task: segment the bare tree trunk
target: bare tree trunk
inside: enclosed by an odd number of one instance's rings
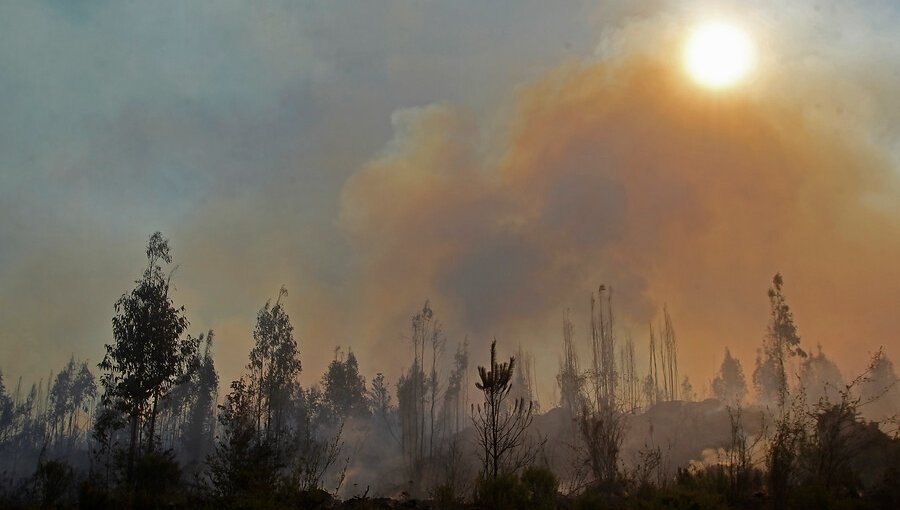
[[[133,481],[133,475],[134,461],[136,449],[136,445],[138,438],[138,424],[139,418],[136,404],[131,419],[131,428],[129,452],[128,458],[127,479],[129,483]]]
[[[158,394],[157,392],[154,392],[153,397],[153,401],[150,420],[150,424],[148,441],[147,448],[147,453],[151,453],[154,449],[155,431],[156,418],[157,414]]]

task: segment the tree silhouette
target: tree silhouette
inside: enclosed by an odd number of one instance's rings
[[[560,390],[560,397],[559,406],[568,411],[570,416],[574,416],[580,411],[584,398],[582,392],[585,380],[580,370],[578,355],[573,342],[574,334],[574,326],[569,318],[568,309],[563,313],[563,341],[564,353],[556,379]]]
[[[515,366],[515,358],[511,357],[508,362],[498,363],[496,353],[496,339],[491,343],[491,358],[489,367],[478,366],[479,381],[474,384],[483,394],[483,403],[472,406],[472,419],[477,435],[477,441],[482,451],[482,475],[495,480],[503,469],[509,468],[508,461],[513,451],[524,443],[526,430],[533,420],[533,404],[522,399],[515,399],[511,402],[506,401],[512,388],[511,382]]]
[[[214,334],[211,329],[205,336],[201,334],[198,340],[204,344],[203,355],[198,352],[191,364],[189,381],[184,386],[186,395],[184,423],[181,433],[181,442],[185,452],[187,460],[191,462],[199,462],[208,454],[213,442],[215,430],[215,403],[218,390],[219,377],[212,356],[212,346]]]
[[[465,391],[467,390],[464,379],[467,377],[468,367],[468,338],[465,338],[462,344],[458,345],[454,358],[454,363],[449,375],[446,389],[444,393],[444,407],[443,411],[444,425],[448,428],[451,435],[459,432],[460,428],[460,415],[465,413],[465,406],[463,402],[466,396]]]
[[[86,362],[77,363],[73,357],[57,375],[54,383],[50,391],[50,417],[52,428],[52,432],[58,439],[66,436],[72,439],[78,427],[79,412],[87,413],[91,400],[96,396],[97,386],[94,376],[90,371]]]
[[[361,417],[367,416],[369,411],[366,396],[366,385],[364,377],[359,374],[358,362],[354,353],[350,351],[345,359],[335,359],[330,363],[327,371],[322,380],[325,402],[332,417],[336,419],[342,419],[350,416]]]
[[[146,251],[148,265],[132,291],[123,295],[115,304],[116,315],[112,319],[114,343],[105,345],[106,353],[99,367],[105,372],[100,379],[105,389],[103,403],[115,405],[130,418],[130,435],[128,455],[128,480],[132,479],[136,450],[142,441],[139,432],[144,420],[150,422],[145,444],[148,452],[154,449],[155,424],[159,402],[184,373],[186,363],[197,350],[197,341],[180,338],[188,324],[183,307],[175,307],[169,293],[172,273],[164,274],[160,263],[170,264],[172,260],[167,239],[158,231],[150,236]]]
[[[753,376],[753,381],[763,400],[777,402],[779,408],[783,408],[787,398],[788,388],[787,375],[785,365],[787,358],[797,356],[804,358],[808,355],[800,346],[800,338],[794,321],[793,314],[786,301],[783,291],[783,278],[779,272],[773,278],[773,285],[768,292],[770,304],[770,319],[766,336],[762,351],[757,357],[757,363]]]
[[[419,481],[425,460],[434,456],[437,437],[436,422],[435,422],[439,389],[437,380],[439,355],[443,350],[445,341],[440,325],[429,303],[426,299],[422,309],[411,318],[411,336],[409,340],[413,347],[414,358],[412,365],[400,378],[397,384],[397,392],[400,423],[401,444],[408,473],[415,481]],[[426,373],[428,346],[431,345],[430,376]]]
[[[15,417],[15,407],[12,398],[8,395],[4,384],[2,371],[0,374],[0,449],[4,446],[6,442],[12,434]]]
[[[816,351],[803,360],[800,367],[800,383],[806,394],[807,401],[813,405],[822,401],[836,402],[840,397],[840,392],[846,384],[840,371],[835,363],[824,354],[820,344]]]
[[[730,350],[726,347],[725,356],[719,370],[712,382],[712,387],[713,395],[722,402],[733,406],[740,405],[746,394],[746,380],[739,360],[731,355]]]
[[[297,378],[301,371],[301,362],[299,358],[297,343],[293,336],[293,327],[288,316],[283,307],[282,300],[287,294],[286,287],[281,287],[275,303],[267,301],[257,316],[257,321],[253,334],[255,344],[250,353],[249,370],[249,389],[254,397],[254,409],[257,436],[267,439],[278,439],[286,424],[288,408],[292,397],[297,388]]]
[[[863,409],[868,418],[884,423],[893,422],[895,427],[900,425],[900,389],[900,380],[895,371],[894,366],[886,354],[877,358],[868,378],[860,383],[860,395],[865,406]],[[894,432],[900,436],[900,429]]]

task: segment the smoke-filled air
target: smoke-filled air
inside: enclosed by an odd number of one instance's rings
[[[438,2],[64,2],[41,0],[0,6],[0,508],[131,509],[715,509],[900,508],[900,331],[900,34],[900,8],[894,2],[673,0]]]

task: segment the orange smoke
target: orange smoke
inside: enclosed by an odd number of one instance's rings
[[[621,327],[643,345],[647,323],[666,302],[678,328],[682,365],[698,389],[711,377],[726,345],[742,359],[748,376],[767,321],[766,290],[775,271],[784,273],[789,303],[793,306],[804,344],[820,343],[844,366],[856,371],[879,344],[896,351],[900,320],[894,312],[900,300],[900,220],[873,199],[890,178],[889,166],[875,149],[849,134],[836,132],[807,114],[805,108],[771,92],[710,95],[686,82],[682,74],[660,59],[636,56],[615,61],[567,64],[517,91],[512,115],[497,114],[498,132],[484,134],[473,116],[445,105],[403,111],[395,115],[396,136],[382,154],[345,183],[340,223],[357,251],[362,277],[360,296],[367,336],[393,342],[418,304],[430,296],[454,334],[470,333],[479,342],[496,334],[510,351],[519,341],[547,358],[538,369],[548,379],[555,366],[561,311],[568,306],[581,311],[583,333],[589,292],[602,282],[613,286]],[[373,366],[397,357],[384,355],[382,344],[373,349]]]

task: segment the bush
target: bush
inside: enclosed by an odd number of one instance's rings
[[[53,460],[40,462],[34,475],[34,480],[37,498],[40,502],[42,508],[58,507],[64,502],[70,499],[74,483],[74,476],[72,468],[67,464],[60,461]]]
[[[526,508],[527,500],[524,496],[525,491],[515,473],[504,472],[494,478],[486,477],[480,477],[476,483],[475,502],[481,507],[496,510],[516,510]]]
[[[154,452],[142,455],[135,460],[133,480],[134,487],[135,507],[140,508],[157,508],[163,506],[176,504],[184,496],[181,492],[181,469],[174,457],[174,453],[170,451]]]
[[[89,477],[81,481],[78,487],[78,507],[84,509],[104,509],[112,507],[108,491],[103,484],[99,483],[95,478]]]
[[[729,508],[723,497],[711,491],[695,488],[688,488],[676,486],[670,490],[659,490],[646,508],[654,508],[676,510],[682,509],[687,510],[726,510]]]
[[[436,509],[441,510],[450,510],[460,507],[462,502],[460,497],[457,493],[456,489],[452,483],[446,483],[435,486],[432,491],[431,496]]]
[[[532,466],[525,469],[521,476],[521,484],[525,492],[530,508],[537,510],[549,510],[557,507],[557,502],[559,481],[555,474],[549,469],[545,467]]]

